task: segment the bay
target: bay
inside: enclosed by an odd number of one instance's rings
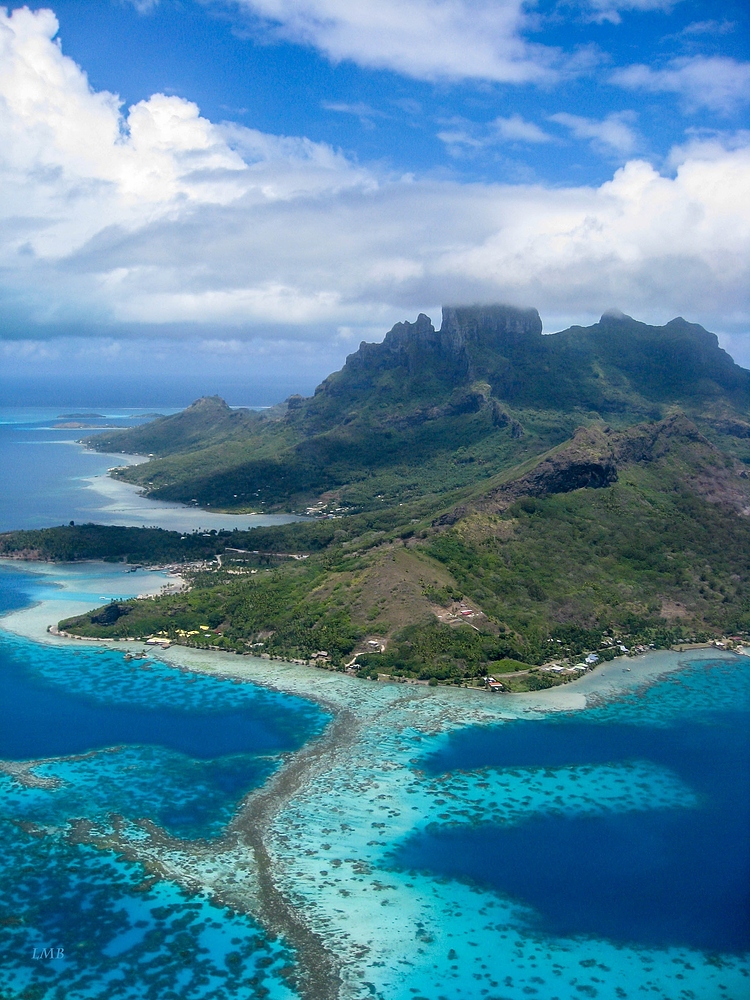
[[[244,529],[262,525],[288,523],[299,518],[289,515],[238,515],[214,513],[181,504],[150,500],[140,495],[138,488],[109,478],[108,469],[142,460],[128,456],[90,451],[78,443],[79,439],[96,433],[96,426],[126,427],[135,426],[151,418],[155,412],[170,413],[170,408],[122,408],[96,411],[96,415],[86,419],[79,413],[71,415],[54,408],[0,408],[0,531],[43,528],[75,521],[124,526],[154,526],[177,531]],[[70,427],[65,424],[84,424],[90,426]]]

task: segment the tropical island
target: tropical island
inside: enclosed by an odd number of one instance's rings
[[[426,316],[395,326],[380,344],[364,344],[308,398],[294,396],[267,411],[233,409],[217,397],[202,398],[183,411],[128,430],[102,433],[85,440],[98,451],[146,455],[150,461],[113,472],[151,497],[233,512],[296,512],[298,523],[240,531],[184,533],[78,524],[0,536],[0,555],[51,560],[108,559],[139,565],[176,564],[187,585],[176,593],[116,603],[59,623],[66,634],[113,639],[141,638],[312,663],[368,677],[527,690],[560,684],[587,667],[634,650],[707,642],[750,631],[750,421],[750,376],[720,348],[716,336],[680,318],[657,328],[611,312],[594,325],[544,336],[537,311],[495,306],[445,308],[439,331]]]

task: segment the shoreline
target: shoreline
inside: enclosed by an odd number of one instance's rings
[[[84,613],[98,603],[104,604],[114,600],[159,594],[165,590],[184,586],[186,582],[171,564],[159,567],[139,568],[137,574],[123,563],[108,563],[102,560],[90,560],[65,563],[36,560],[26,560],[3,556],[0,559],[0,570],[7,568],[39,579],[42,586],[49,593],[35,592],[30,605],[5,612],[0,618],[0,629],[37,642],[62,644],[75,642],[84,643],[99,642],[111,649],[114,640],[100,639],[68,639],[55,634],[59,620]],[[80,583],[97,585],[95,590],[80,591]],[[98,571],[94,574],[90,573],[92,568]]]
[[[351,693],[390,690],[395,698],[406,689],[453,707],[459,716],[463,707],[469,717],[505,718],[536,711],[576,711],[584,709],[590,700],[611,699],[675,671],[711,650],[713,659],[730,659],[748,654],[702,645],[680,650],[654,650],[632,657],[619,657],[559,686],[538,691],[494,694],[480,688],[410,684],[399,681],[383,682],[362,679],[340,672],[280,659],[267,659],[209,648],[205,649],[173,643],[166,650],[140,640],[69,636],[57,633],[57,621],[91,610],[92,600],[37,597],[33,605],[0,615],[0,628],[36,642],[62,644],[101,644],[109,650],[123,644],[123,652],[135,646],[181,670],[220,675],[320,701],[321,687],[327,688],[323,708],[347,707],[364,700]],[[86,568],[97,567],[107,571],[106,578],[127,584],[138,583],[139,595],[148,596],[186,584],[175,565],[141,568],[137,574],[122,569],[126,565],[94,560],[66,563],[25,560],[2,556],[0,563],[14,569],[27,565],[29,574],[51,579],[57,594],[77,593],[71,582],[78,575],[85,576]],[[122,595],[100,599],[106,601],[126,597]]]
[[[105,524],[115,526],[155,526],[170,530],[184,532],[230,529],[235,528],[245,531],[260,526],[294,523],[308,519],[303,515],[280,512],[270,513],[248,512],[236,513],[218,509],[214,510],[181,502],[157,499],[149,496],[145,488],[112,475],[114,469],[124,466],[130,467],[145,464],[151,460],[148,456],[131,455],[123,453],[111,456],[117,460],[124,459],[120,466],[114,466],[105,473],[87,477],[85,489],[93,491],[102,499],[100,514],[106,518]],[[112,455],[105,452],[98,452],[81,444],[82,448],[95,454]]]

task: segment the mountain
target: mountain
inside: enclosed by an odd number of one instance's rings
[[[41,558],[122,558],[135,563],[163,557],[187,563],[189,591],[100,609],[61,624],[75,634],[123,638],[158,634],[180,643],[313,661],[368,677],[383,675],[436,683],[479,684],[490,673],[511,691],[547,686],[576,677],[579,658],[610,659],[627,649],[750,634],[750,373],[736,365],[707,330],[679,319],[655,328],[619,314],[607,314],[595,325],[544,336],[536,311],[495,306],[446,308],[438,331],[426,316],[395,326],[380,344],[364,344],[308,398],[296,396],[263,413],[231,409],[217,397],[199,400],[185,411],[141,427],[90,439],[94,447],[153,455],[151,461],[122,473],[155,496],[240,509],[310,509],[334,514],[287,525],[197,536],[81,525],[0,536],[0,553]]]
[[[647,326],[621,314],[606,313],[596,325],[544,336],[538,312],[505,306],[445,307],[440,330],[422,313],[414,323],[398,323],[379,344],[364,344],[308,398],[293,396],[269,411],[230,410],[218,397],[200,399],[185,411],[138,428],[89,438],[87,444],[100,450],[155,455],[151,462],[121,471],[122,478],[141,485],[151,497],[235,510],[360,511],[465,489],[571,438],[577,427],[604,420],[616,427],[661,418],[678,408],[698,422],[706,435],[740,440],[750,435],[750,373],[735,364],[711,333],[678,317],[662,327]]]

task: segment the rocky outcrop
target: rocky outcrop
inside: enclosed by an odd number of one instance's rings
[[[524,497],[541,497],[552,494],[566,493],[583,488],[603,488],[617,480],[616,453],[611,433],[597,427],[589,428],[579,428],[571,441],[544,459],[529,472],[498,487],[470,506],[460,505],[434,521],[432,526],[443,526],[452,525],[472,511],[500,512],[506,509],[514,502]]]
[[[424,358],[441,352],[440,334],[436,331],[429,317],[421,312],[414,323],[406,322],[397,323],[386,335],[382,343],[373,343],[361,342],[357,352],[347,357],[344,372],[357,372],[363,370],[371,370],[376,371],[396,365],[409,367],[410,372],[416,371]],[[328,379],[316,391],[327,388]]]
[[[430,357],[439,357],[451,363],[459,371],[470,377],[473,369],[473,348],[502,351],[503,345],[516,345],[542,339],[542,323],[537,309],[522,309],[505,305],[443,307],[441,329],[436,330],[428,316],[420,313],[415,323],[404,322],[394,325],[381,344],[361,343],[358,351],[347,358],[346,367],[352,369],[373,368],[377,369],[395,364],[403,365],[414,371]]]
[[[454,391],[450,398],[443,405],[419,408],[405,415],[399,414],[384,421],[384,425],[397,427],[401,429],[418,426],[430,420],[436,420],[443,417],[453,417],[465,414],[476,413],[488,404],[492,406],[492,421],[495,426],[506,427],[511,420],[505,413],[504,418],[495,416],[497,402],[489,399],[490,386],[480,385]]]
[[[501,349],[504,344],[524,344],[542,338],[542,323],[538,311],[532,308],[522,309],[506,305],[446,307],[442,311],[442,326],[439,334],[442,348],[457,354],[473,344]]]
[[[471,505],[460,505],[434,521],[433,526],[452,525],[470,513],[478,511],[500,513],[522,497],[536,498],[586,488],[605,488],[618,480],[618,471],[628,465],[656,462],[672,453],[679,458],[685,483],[710,502],[720,503],[744,514],[750,513],[750,486],[745,472],[728,467],[723,455],[702,435],[694,423],[680,412],[662,421],[640,424],[621,432],[599,425],[578,429],[572,440],[549,455],[528,472],[499,486]]]
[[[533,469],[517,479],[502,485],[486,496],[480,504],[483,509],[502,510],[521,497],[541,497],[546,495],[564,493],[583,488],[602,488],[617,480],[617,468],[615,450],[609,434],[598,428],[579,428],[570,442],[542,461]]]
[[[737,419],[715,420],[713,425],[719,433],[740,438],[750,438],[750,423]]]
[[[677,413],[661,421],[637,425],[612,437],[612,442],[618,464],[636,463],[653,461],[665,455],[677,445],[697,444],[712,452],[716,451],[710,443],[700,432],[694,423],[682,413]]]
[[[114,625],[120,618],[129,614],[132,609],[130,605],[113,602],[107,605],[99,612],[91,616],[90,620],[93,624],[108,625]]]

